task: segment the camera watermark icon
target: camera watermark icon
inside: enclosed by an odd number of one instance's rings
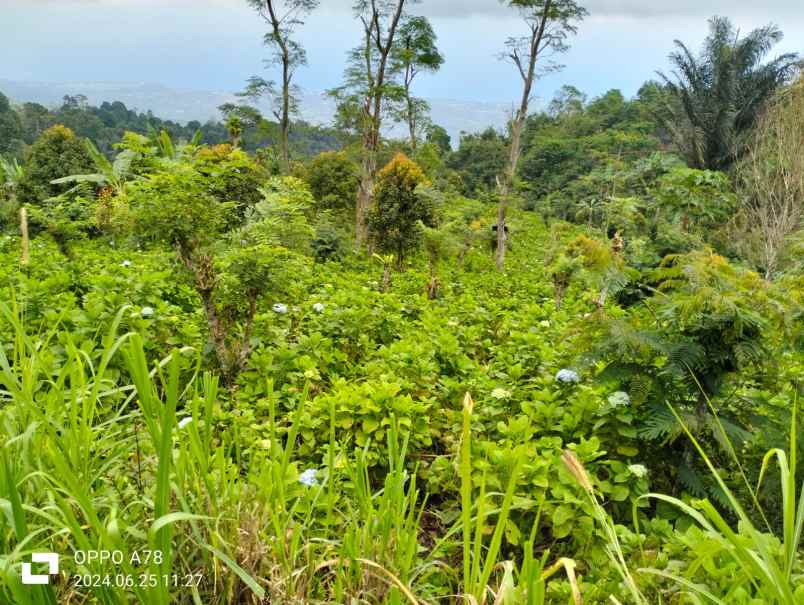
[[[23,562],[21,580],[23,585],[45,585],[49,584],[50,576],[59,574],[59,555],[55,553],[32,553],[31,558],[31,563]],[[48,563],[48,574],[32,574],[32,563]]]

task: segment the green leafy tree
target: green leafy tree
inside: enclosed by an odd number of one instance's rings
[[[305,18],[319,6],[319,0],[247,0],[250,5],[257,10],[270,28],[264,39],[264,44],[272,50],[270,64],[281,68],[281,83],[278,91],[273,83],[258,77],[251,78],[246,89],[242,95],[255,100],[264,95],[269,96],[274,107],[273,112],[280,125],[280,145],[282,166],[285,173],[290,172],[290,149],[289,136],[291,125],[291,117],[298,112],[298,93],[293,83],[293,79],[298,68],[307,64],[307,56],[305,50],[298,41],[293,39],[296,28],[303,25]]]
[[[457,151],[449,155],[447,159],[447,166],[459,173],[463,182],[463,186],[465,194],[474,195],[490,191],[495,187],[496,177],[504,169],[508,145],[507,138],[492,128],[488,128],[482,132],[474,134],[462,134]]]
[[[72,189],[64,193],[60,197],[82,191],[87,184],[95,187],[85,193],[90,200],[96,196],[95,221],[97,227],[105,231],[121,228],[128,219],[127,185],[129,181],[139,178],[134,171],[134,163],[141,159],[138,153],[129,149],[122,149],[113,161],[109,161],[105,155],[101,153],[89,139],[85,139],[86,148],[95,165],[96,171],[92,173],[66,176],[52,181],[53,185],[74,185]]]
[[[194,154],[187,159],[200,174],[208,178],[207,185],[209,193],[219,200],[232,204],[234,222],[230,226],[244,219],[248,213],[262,198],[261,189],[271,172],[257,162],[243,150],[226,145],[218,145],[211,147],[202,147],[196,150]]]
[[[321,207],[334,210],[353,209],[359,184],[359,166],[344,152],[324,152],[313,158],[307,166],[305,172],[305,176],[314,197]]]
[[[381,140],[381,131],[383,119],[388,112],[388,102],[398,101],[403,98],[404,88],[395,81],[392,62],[398,39],[399,29],[404,21],[406,6],[413,4],[418,0],[358,0],[354,6],[354,14],[362,25],[362,43],[350,52],[343,86],[330,91],[330,95],[338,102],[338,120],[340,124],[359,134],[362,142],[362,161],[355,216],[356,248],[361,248],[368,240],[368,216],[374,204],[374,191]]]
[[[149,175],[147,179],[132,186],[131,197],[135,232],[144,237],[168,244],[175,249],[179,260],[192,276],[193,286],[201,298],[207,321],[210,337],[223,373],[231,378],[240,363],[240,346],[231,342],[233,327],[226,316],[219,313],[217,284],[219,278],[216,271],[213,244],[220,238],[231,219],[232,205],[220,201],[207,192],[206,179],[189,165],[179,164],[170,170]]]
[[[665,444],[676,452],[671,465],[657,459],[655,466],[661,469],[665,489],[677,490],[676,481],[697,496],[711,496],[723,502],[722,494],[701,470],[693,450],[683,438],[682,430],[666,403],[671,403],[693,433],[708,444],[712,452],[729,453],[727,437],[739,446],[750,436],[745,427],[753,422],[753,411],[744,407],[747,402],[735,401],[729,393],[738,386],[732,383],[751,368],[761,366],[767,358],[768,334],[777,313],[757,274],[734,267],[727,260],[705,248],[688,254],[669,256],[651,277],[658,285],[658,295],[645,302],[642,311],[623,318],[603,318],[603,330],[593,336],[596,344],[590,347],[592,359],[607,360],[600,380],[616,380],[626,387],[635,405],[645,405],[640,432],[642,437],[649,442]]]
[[[528,190],[533,196],[540,197],[567,186],[570,182],[591,171],[594,165],[593,159],[584,146],[584,139],[570,137],[559,131],[553,133],[541,132],[537,134],[522,160],[519,174]]]
[[[590,119],[594,121],[597,129],[609,129],[619,124],[631,122],[633,121],[628,114],[632,111],[633,105],[628,103],[620,90],[616,89],[611,89],[602,95],[592,100],[585,108],[586,112]]]
[[[16,159],[8,160],[0,155],[0,198],[7,200],[13,200],[16,196],[16,190],[19,183],[23,179],[24,172],[23,168]]]
[[[438,146],[432,143],[427,143],[418,147],[414,155],[414,159],[418,165],[422,168],[430,180],[434,180],[442,174],[445,168],[445,164],[440,150]]]
[[[16,194],[17,187],[23,176],[24,172],[22,167],[16,159],[8,160],[0,155],[0,227],[5,227],[12,224],[16,221],[16,213],[18,209],[18,205]]]
[[[573,0],[502,0],[505,5],[517,11],[529,31],[525,36],[511,37],[507,40],[503,58],[514,64],[522,81],[522,96],[510,125],[511,132],[509,152],[505,168],[497,180],[498,195],[496,264],[499,271],[504,269],[506,246],[506,217],[521,154],[523,132],[527,119],[535,81],[538,75],[536,68],[544,54],[567,51],[567,38],[577,32],[576,23],[586,15],[587,11]]]
[[[401,266],[407,253],[416,248],[420,243],[422,235],[419,223],[432,227],[435,219],[434,209],[428,198],[417,191],[418,187],[426,182],[426,177],[418,166],[402,154],[398,154],[378,174],[376,193],[376,204],[369,216],[370,233],[377,246],[381,251],[394,254],[397,262]]]
[[[564,85],[555,95],[549,104],[547,112],[552,117],[557,118],[577,115],[584,111],[586,105],[587,99],[586,95],[574,86],[568,85]]]
[[[41,204],[46,200],[57,196],[69,190],[69,183],[54,184],[53,181],[71,175],[91,173],[95,168],[94,162],[84,143],[69,129],[61,125],[57,125],[46,130],[27,152],[24,165],[25,173],[18,185],[17,192],[19,201],[23,204]]]
[[[272,241],[288,249],[307,254],[311,251],[310,246],[314,232],[307,219],[314,213],[315,201],[310,190],[305,182],[295,177],[273,177],[261,190],[263,198],[255,206],[249,217],[249,226],[257,225],[262,229],[269,229]]]
[[[444,63],[444,58],[436,46],[436,35],[428,19],[424,17],[414,16],[406,18],[399,29],[398,42],[395,46],[392,59],[392,70],[401,73],[404,90],[404,101],[399,115],[407,123],[411,147],[415,154],[421,132],[427,128],[427,115],[429,111],[429,103],[412,95],[412,85],[416,76],[422,72],[436,73]]]
[[[427,256],[430,278],[427,288],[428,299],[434,300],[439,297],[441,282],[439,276],[439,265],[448,257],[456,255],[460,252],[460,244],[465,235],[465,226],[458,219],[435,226],[429,226],[420,221],[419,228],[423,237],[424,248]]]
[[[11,107],[7,97],[0,93],[0,154],[9,154],[17,151],[22,135],[22,125],[18,113]]]
[[[229,134],[229,142],[234,147],[239,147],[244,144],[244,139],[248,138],[248,142],[262,142],[267,139],[274,140],[282,138],[275,136],[278,125],[266,120],[258,109],[248,104],[223,103],[218,108],[225,120],[225,125]],[[252,77],[249,81],[246,91],[237,94],[240,96],[249,98],[255,103],[263,94],[261,86],[271,88],[273,85],[257,77]],[[281,158],[277,161],[283,166]]]
[[[639,167],[658,151],[666,142],[665,133],[653,115],[657,103],[648,91],[656,92],[656,86],[645,86],[638,97],[626,100],[619,90],[614,89],[588,101],[582,93],[572,87],[566,87],[558,92],[546,111],[529,116],[523,135],[523,150],[515,189],[524,200],[526,209],[539,210],[547,221],[551,216],[601,227],[607,216],[606,205],[613,200],[635,196],[651,200],[658,178],[667,171],[643,170]]]
[[[673,77],[659,73],[671,95],[672,102],[666,104],[663,122],[691,167],[702,169],[727,170],[742,153],[746,135],[753,127],[764,105],[782,85],[792,77],[800,63],[796,53],[785,53],[767,62],[762,62],[773,47],[782,40],[783,34],[774,24],[755,29],[743,38],[727,18],[713,17],[710,21],[710,32],[698,57],[680,40],[674,41],[678,50],[670,54],[670,60],[674,68]]]
[[[452,151],[451,137],[443,127],[435,124],[428,124],[426,135],[426,142],[431,143],[437,146],[442,154],[445,155]]]
[[[21,121],[23,141],[27,144],[33,144],[49,126],[53,125],[53,117],[50,111],[42,105],[37,103],[25,103],[20,107],[19,116]]]
[[[736,208],[736,198],[729,180],[724,173],[686,168],[677,168],[660,178],[654,195],[660,206],[671,221],[680,223],[681,227],[686,233],[696,229],[701,233],[714,228],[729,218]]]
[[[231,113],[227,116],[225,125],[229,134],[231,146],[237,149],[240,145],[241,138],[243,131],[243,122],[241,117],[235,113]]]

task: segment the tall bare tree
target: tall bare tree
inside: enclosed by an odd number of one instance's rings
[[[534,83],[540,72],[557,69],[556,65],[548,61],[537,72],[537,66],[551,55],[568,50],[567,39],[577,31],[576,23],[589,13],[573,0],[500,0],[507,6],[517,11],[527,27],[527,35],[509,38],[501,58],[510,62],[516,67],[523,83],[522,96],[510,123],[510,143],[508,156],[504,172],[496,179],[499,199],[497,223],[497,238],[496,261],[497,269],[502,271],[504,267],[507,240],[506,217],[521,154],[522,136],[532,99]]]
[[[353,6],[354,14],[363,26],[362,44],[351,51],[343,86],[329,92],[338,102],[338,120],[342,123],[347,123],[359,133],[362,140],[363,154],[356,206],[356,245],[359,250],[368,240],[367,216],[373,204],[378,152],[383,118],[388,109],[386,105],[389,97],[396,102],[402,98],[403,88],[394,80],[391,59],[398,33],[407,6],[416,3],[420,0],[358,0]]]
[[[804,79],[779,93],[760,120],[738,172],[749,225],[759,236],[759,261],[764,266],[766,279],[771,279],[779,266],[779,262],[787,247],[790,237],[801,228],[804,220],[804,155],[801,148],[804,141]]]
[[[280,66],[282,74],[281,86],[277,89],[275,83],[256,76],[249,79],[246,90],[239,95],[256,101],[262,96],[270,97],[273,107],[273,112],[280,125],[280,148],[282,169],[289,172],[290,161],[289,138],[291,116],[298,112],[298,92],[293,83],[293,78],[297,69],[307,64],[307,54],[301,44],[292,38],[296,28],[304,23],[304,19],[319,6],[319,0],[246,0],[250,5],[256,9],[268,25],[269,29],[264,38],[264,44],[272,50],[272,56],[266,63],[272,66]]]

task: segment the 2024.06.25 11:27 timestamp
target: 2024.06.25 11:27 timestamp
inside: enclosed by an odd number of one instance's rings
[[[104,587],[127,588],[154,588],[158,586],[177,587],[196,587],[200,585],[203,579],[203,574],[199,572],[191,574],[156,574],[150,573],[128,574],[123,573],[111,574],[79,574],[73,575],[73,583],[76,588],[93,588]]]

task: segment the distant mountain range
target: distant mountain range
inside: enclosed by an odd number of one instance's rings
[[[121,101],[129,108],[142,112],[151,111],[158,117],[184,123],[194,120],[204,122],[210,119],[221,119],[217,107],[224,103],[239,101],[232,93],[222,91],[182,90],[156,84],[144,83],[64,82],[25,82],[0,79],[0,91],[16,102],[35,102],[51,107],[60,105],[64,96],[84,94],[91,105],[99,105],[105,101]],[[446,129],[456,144],[461,132],[477,132],[488,127],[503,128],[513,105],[452,99],[429,99],[433,121]],[[308,92],[303,95],[301,106],[301,118],[313,124],[325,125],[330,123],[334,114],[334,103],[322,93]],[[404,136],[405,130],[400,127],[393,127],[387,134],[394,136]]]

